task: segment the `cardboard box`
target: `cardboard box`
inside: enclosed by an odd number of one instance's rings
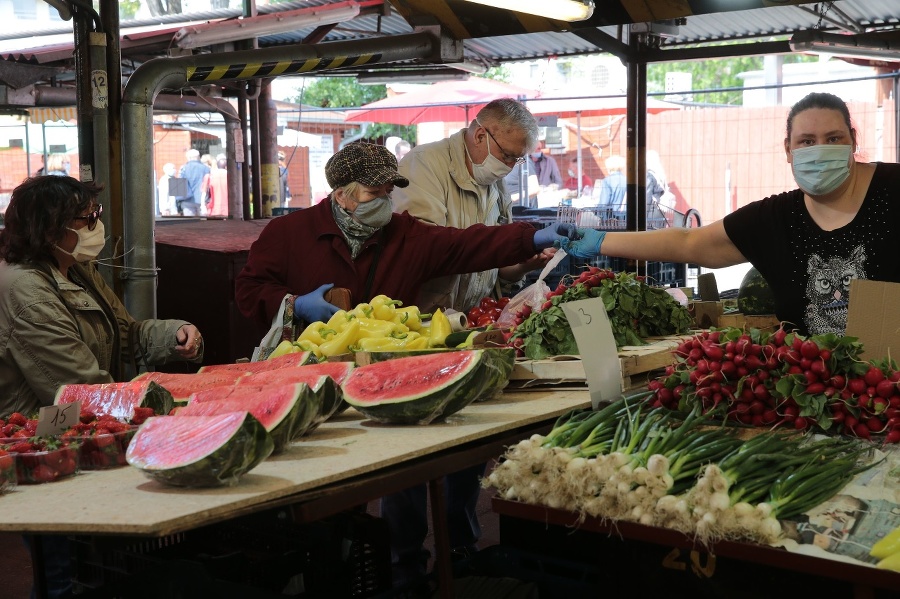
[[[900,283],[890,283],[877,281],[853,279],[850,285],[850,300],[847,319],[846,335],[856,337],[863,343],[863,358],[868,360],[885,358],[889,356],[896,360],[900,357]]]

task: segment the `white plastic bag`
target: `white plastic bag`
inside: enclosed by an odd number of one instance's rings
[[[555,267],[567,256],[566,252],[560,249],[554,255],[541,272],[535,283],[525,287],[514,296],[503,309],[497,321],[497,325],[502,328],[510,327],[516,324],[516,316],[522,308],[527,305],[531,307],[532,311],[539,311],[546,300],[551,290],[544,280]]]

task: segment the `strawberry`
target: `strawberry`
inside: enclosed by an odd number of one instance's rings
[[[81,411],[79,418],[81,423],[87,424],[91,422],[97,418],[93,412],[89,411]]]
[[[7,418],[7,422],[14,425],[24,427],[28,421],[28,418],[22,414],[18,412],[14,412]]]
[[[12,453],[30,453],[34,451],[34,445],[30,442],[25,441],[23,442],[19,442],[14,444],[9,447],[8,451]]]
[[[134,408],[133,414],[131,420],[132,424],[140,425],[150,417],[154,416],[154,412],[153,408],[139,406]]]
[[[39,465],[31,471],[31,479],[35,482],[50,482],[55,480],[59,475],[59,473],[50,467],[44,464]]]

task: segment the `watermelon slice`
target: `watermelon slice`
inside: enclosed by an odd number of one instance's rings
[[[345,410],[349,405],[343,401],[340,386],[355,366],[353,362],[324,362],[324,363],[285,368],[253,374],[240,382],[241,385],[248,384],[272,384],[278,382],[302,382],[306,383],[321,396],[321,410],[314,420],[310,431],[336,414]],[[326,376],[331,380],[325,381],[321,380],[321,376]]]
[[[212,416],[162,416],[148,419],[136,433],[126,453],[126,461],[149,477],[164,484],[187,487],[203,487],[235,485],[243,474],[255,467],[272,453],[275,443],[262,424],[248,412],[230,412]]]
[[[130,421],[134,413],[134,408],[140,406],[153,408],[155,414],[166,414],[173,408],[173,398],[169,391],[152,380],[147,379],[128,382],[97,384],[76,384],[64,385],[59,388],[53,404],[58,405],[81,401],[81,411],[91,412],[98,416],[109,415],[123,422]]]
[[[233,386],[241,378],[247,376],[247,372],[235,371],[223,371],[221,372],[188,374],[182,373],[147,372],[134,378],[133,382],[148,380],[154,381],[169,391],[176,403],[186,403],[193,392],[199,391],[221,386]]]
[[[280,356],[276,358],[261,361],[203,366],[198,373],[217,373],[225,371],[234,371],[246,373],[257,373],[284,368],[301,366],[316,362],[315,355],[311,352],[297,352]]]
[[[353,370],[342,386],[344,400],[371,419],[380,422],[403,424],[426,424],[460,410],[480,395],[485,389],[486,381],[482,380],[485,356],[484,350],[465,350],[444,352],[394,359],[359,367]]]
[[[273,438],[275,445],[274,452],[281,452],[288,443],[303,434],[320,410],[318,396],[304,383],[287,383],[261,386],[255,385],[240,385],[232,387],[219,387],[193,394],[189,404],[175,412],[179,416],[200,416],[247,410],[260,421]]]

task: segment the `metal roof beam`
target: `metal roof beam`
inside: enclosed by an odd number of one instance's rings
[[[597,28],[584,28],[572,30],[571,33],[593,44],[603,51],[608,52],[618,57],[625,62],[630,62],[633,57],[633,51],[628,45]]]
[[[690,48],[664,49],[648,50],[641,53],[641,57],[649,63],[662,62],[686,61],[772,54],[788,54],[792,52],[788,39],[783,41],[761,42]]]

